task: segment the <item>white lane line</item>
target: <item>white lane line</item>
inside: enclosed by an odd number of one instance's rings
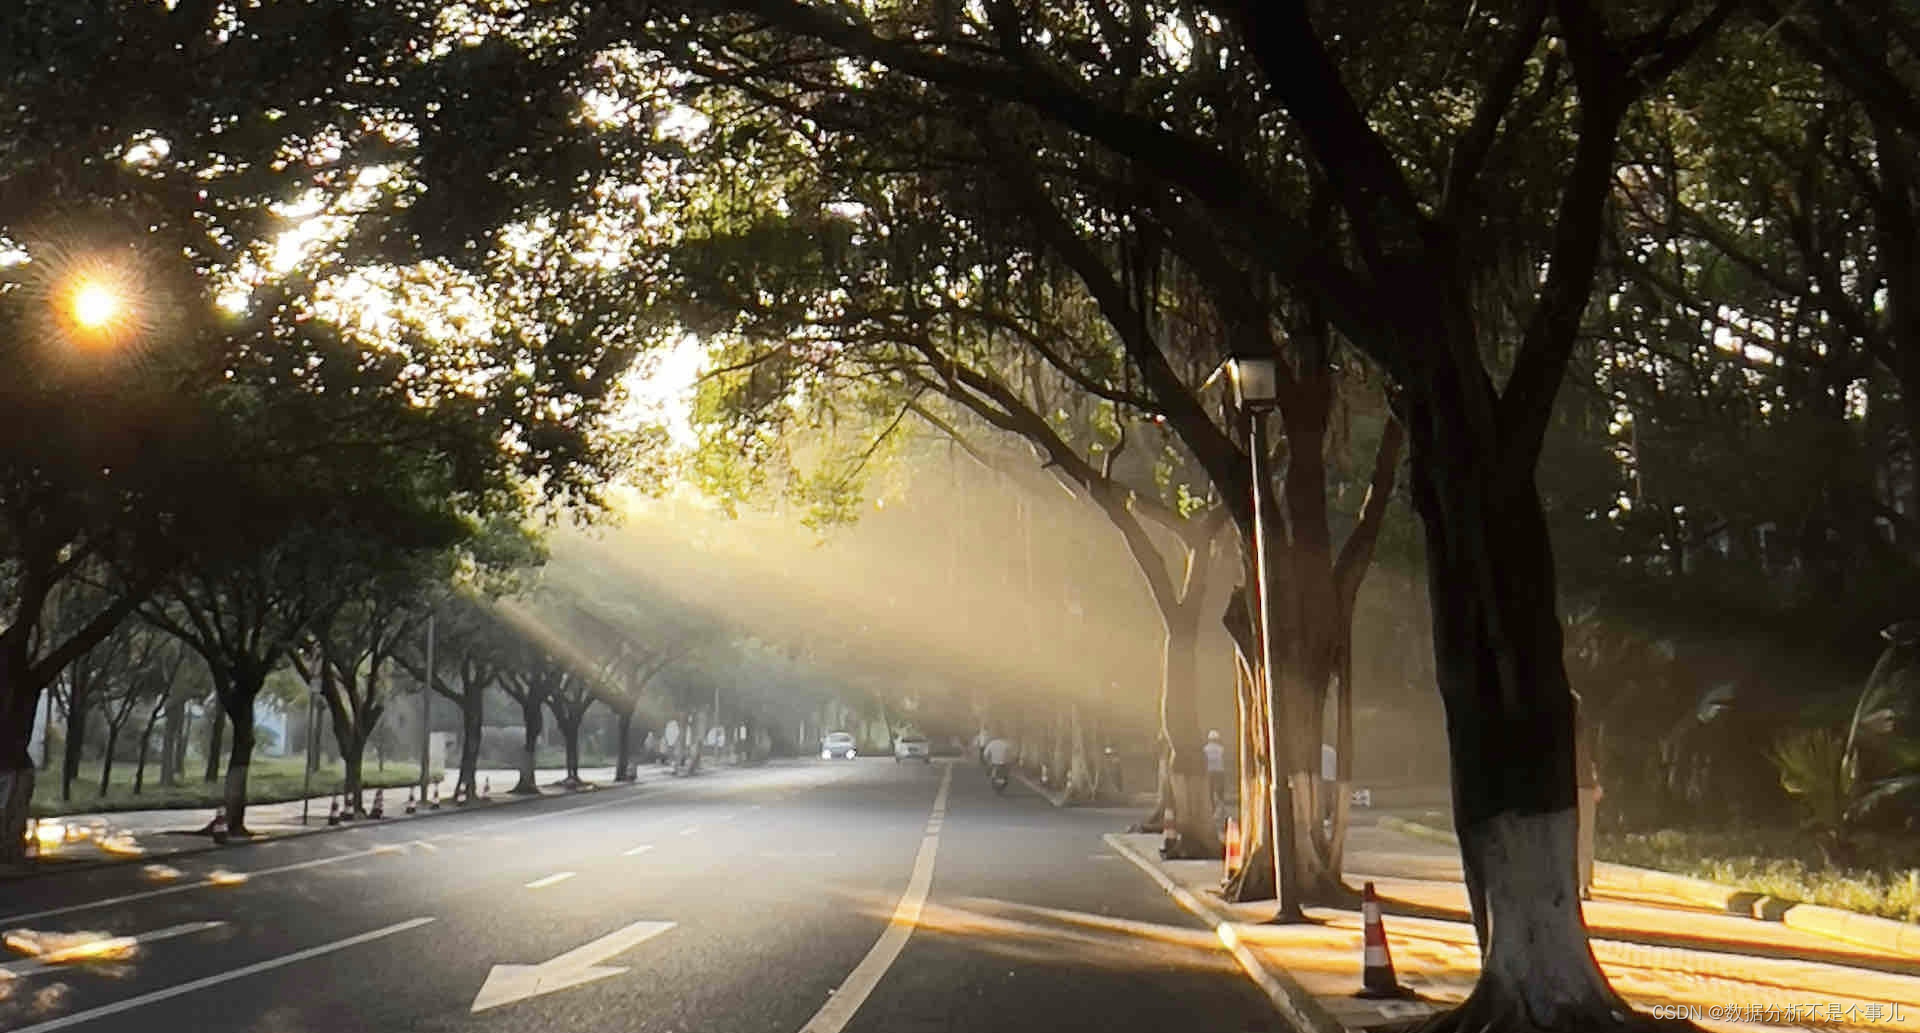
[[[433,922],[433,917],[419,917],[330,943],[189,982],[14,1030],[13,1033],[45,1033],[128,1011],[192,992],[390,936]]]
[[[182,924],[133,936],[107,937],[15,962],[0,965],[0,976],[20,977],[93,959],[112,961],[121,960],[118,955],[138,945],[195,933],[224,926],[225,921],[202,921]]]
[[[869,952],[817,1013],[801,1028],[800,1033],[841,1033],[902,951],[917,923],[929,891],[939,840],[938,831],[929,831],[924,834],[907,889],[897,905],[888,925]],[[945,769],[928,824],[932,826],[944,817],[951,783],[952,767],[949,763]]]
[[[680,835],[685,836],[693,835],[699,831],[700,827],[699,825],[693,825],[680,830]]]
[[[25,921],[55,916],[81,911],[232,884],[231,874],[226,878],[201,881],[95,900],[77,904],[0,917],[0,925],[11,925]],[[394,852],[398,847],[378,847],[245,872],[233,873],[249,879],[257,877],[330,865],[372,856]]]
[[[570,879],[576,876],[577,872],[563,871],[525,884],[525,888],[534,889],[542,889]]]
[[[529,822],[546,820],[628,804],[657,792],[674,793],[704,786],[708,783],[675,783],[657,786],[645,782],[639,787],[653,792],[619,793],[612,799],[481,824],[461,831],[443,833],[416,841],[432,850],[430,844],[465,840],[478,841],[489,831]],[[0,926],[200,890],[227,883],[209,881],[183,884],[98,899],[75,904],[0,917]],[[381,846],[299,862],[236,873],[248,879],[324,866],[399,851],[401,847],[393,845]]]
[[[645,853],[653,848],[651,844],[644,844],[632,848],[623,852],[623,856],[636,856]]]

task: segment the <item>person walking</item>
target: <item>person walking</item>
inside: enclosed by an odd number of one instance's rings
[[[1216,810],[1224,803],[1226,797],[1225,776],[1226,778],[1225,751],[1220,732],[1216,730],[1209,730],[1207,737],[1207,742],[1203,748],[1208,782],[1210,807]]]
[[[1577,872],[1581,899],[1590,901],[1593,878],[1595,831],[1598,803],[1603,794],[1599,781],[1595,751],[1595,730],[1586,713],[1578,692],[1573,692],[1575,728],[1575,754],[1577,805]]]

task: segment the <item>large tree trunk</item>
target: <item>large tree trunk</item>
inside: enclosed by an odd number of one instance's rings
[[[471,689],[461,700],[462,718],[462,736],[458,775],[456,785],[462,799],[470,800],[478,797],[477,766],[484,726],[484,693],[476,689]]]
[[[542,702],[530,693],[522,703],[524,728],[523,751],[518,781],[512,791],[512,795],[539,795],[536,772],[539,738],[543,728],[542,719]]]
[[[222,705],[216,697],[211,714],[207,755],[203,782],[211,784],[219,781],[222,744],[226,721],[226,716]]]
[[[147,765],[155,726],[165,708],[165,701],[155,706],[144,725],[141,736],[137,755],[136,772],[133,784],[133,796],[138,797],[144,790],[144,775]]]
[[[120,728],[110,723],[108,728],[108,732],[102,762],[98,795],[104,799],[108,793],[114,758],[114,751],[116,746]]]
[[[570,721],[562,717],[558,722],[562,734],[566,771],[565,782],[569,787],[583,784],[579,774],[580,760],[580,724],[578,720]]]
[[[1269,834],[1271,807],[1267,769],[1265,714],[1260,688],[1243,651],[1235,664],[1235,699],[1240,719],[1240,867],[1224,884],[1220,896],[1232,902],[1271,901],[1279,895],[1273,874],[1273,835]]]
[[[1456,829],[1483,959],[1481,976],[1472,995],[1447,1021],[1465,1029],[1576,1029],[1618,1027],[1630,1012],[1608,985],[1593,958],[1580,908],[1575,861],[1576,821],[1574,710],[1563,661],[1551,550],[1532,472],[1507,470],[1479,452],[1458,401],[1444,394],[1417,407],[1412,420],[1414,500],[1425,529],[1437,675],[1446,710]]]
[[[160,784],[164,787],[176,786],[184,769],[187,742],[185,709],[188,701],[183,697],[170,700],[166,703],[161,742]]]
[[[36,772],[30,749],[35,713],[40,703],[41,693],[25,691],[24,639],[16,643],[12,637],[0,633],[0,864],[19,863],[25,859],[25,838]]]
[[[1077,703],[1072,703],[1069,709],[1069,720],[1070,756],[1065,778],[1066,800],[1071,803],[1083,803],[1093,801],[1096,792],[1095,769],[1089,758],[1087,730]]]
[[[233,726],[225,786],[225,804],[229,833],[236,836],[248,835],[244,821],[247,802],[247,781],[251,757],[255,745],[253,707],[263,680],[264,676],[248,679],[248,683],[235,683],[233,699],[225,708]]]
[[[72,800],[72,785],[77,779],[83,756],[87,707],[87,693],[77,681],[70,687],[68,695],[69,701],[61,773],[61,799],[64,803]]]
[[[633,766],[631,739],[632,727],[635,715],[633,710],[629,709],[619,713],[617,744],[616,770],[615,781],[620,782],[634,781],[636,777]]]
[[[336,742],[340,750],[343,764],[343,778],[342,783],[343,807],[357,818],[366,816],[367,812],[364,799],[364,757],[367,737],[351,729],[343,730],[336,726]]]
[[[1189,600],[1178,612],[1165,617],[1167,632],[1163,650],[1162,727],[1171,753],[1166,789],[1171,805],[1171,819],[1176,832],[1181,858],[1220,858],[1224,852],[1214,820],[1198,710],[1197,641],[1198,600]]]

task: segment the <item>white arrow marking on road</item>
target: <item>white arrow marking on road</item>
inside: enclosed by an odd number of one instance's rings
[[[674,927],[674,922],[639,921],[537,965],[494,965],[470,1008],[474,1013],[626,972],[626,968],[598,964]]]
[[[190,934],[224,926],[224,921],[204,921],[183,924],[132,936],[102,938],[54,951],[32,958],[7,964],[0,964],[0,976],[20,977],[78,962],[94,959],[116,960],[117,955],[138,945]]]

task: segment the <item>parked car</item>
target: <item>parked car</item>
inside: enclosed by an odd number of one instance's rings
[[[909,733],[896,738],[894,744],[894,756],[897,763],[905,759],[916,759],[929,764],[931,760],[931,745],[925,736]]]
[[[822,740],[821,759],[854,759],[858,756],[854,738],[849,732],[831,732]]]

